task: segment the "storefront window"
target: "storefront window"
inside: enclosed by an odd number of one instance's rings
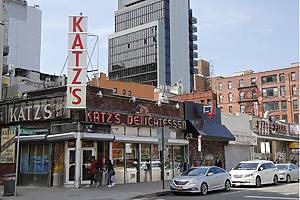
[[[126,183],[136,183],[138,180],[139,165],[138,150],[138,144],[133,144],[127,143],[125,144],[126,170]]]
[[[175,167],[174,172],[174,176],[176,176],[180,174],[181,170],[184,160],[184,152],[183,154],[184,148],[181,146],[175,146],[173,147],[174,153],[174,165]]]
[[[141,165],[140,163],[141,169],[141,176],[140,181],[143,182],[147,182],[151,181],[151,148],[150,150],[151,145],[149,144],[141,144]]]
[[[43,174],[44,173],[48,173],[49,160],[48,159],[48,146],[44,144],[27,144],[21,146],[21,159],[20,157],[21,163],[21,173],[39,173]]]
[[[125,145],[126,144],[122,143],[113,142],[112,145],[112,156],[114,167],[114,168],[116,175],[114,176],[115,180],[116,183],[120,184],[125,183],[124,178],[124,170],[125,166],[124,153]]]
[[[152,145],[151,146],[151,161],[152,177],[152,181],[160,181],[161,179],[161,167],[160,158],[159,154],[158,145],[154,144]]]

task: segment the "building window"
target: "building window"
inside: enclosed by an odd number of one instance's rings
[[[256,85],[256,78],[251,78],[251,85]]]
[[[269,103],[264,103],[263,105],[264,107],[264,111],[275,111],[279,109],[279,103],[277,102],[267,102]]]
[[[229,106],[229,113],[233,113],[233,107],[231,106]]]
[[[49,169],[48,149],[48,145],[42,144],[25,144],[21,146],[21,150],[20,161],[21,162],[20,171],[22,173],[30,173],[43,174],[47,174]]]
[[[291,79],[292,81],[296,81],[296,72],[291,72]]]
[[[257,99],[257,96],[255,91],[253,91],[252,94],[252,99]]]
[[[285,86],[280,86],[280,96],[285,97],[286,93],[285,95]]]
[[[230,81],[228,81],[228,89],[232,89],[232,82]]]
[[[293,85],[292,88],[292,94],[293,96],[297,96],[297,90],[296,85]]]
[[[298,110],[298,100],[293,100],[293,110]]]
[[[244,105],[240,105],[240,113],[245,113],[245,106]]]
[[[128,96],[132,96],[132,91],[129,90],[128,92]]]
[[[218,85],[220,92],[222,89],[222,83],[219,83]]]
[[[265,83],[277,83],[277,75],[269,75],[271,76],[266,76],[262,77],[262,81],[263,85]]]
[[[228,101],[231,103],[233,100],[233,94],[230,93],[228,96]]]
[[[126,46],[129,48],[130,48],[130,43]]]
[[[239,87],[244,87],[244,82],[242,78],[240,81],[239,79]]]
[[[299,124],[299,113],[295,113],[297,114],[294,114],[294,123]]]
[[[279,80],[281,83],[285,82],[285,74],[280,74],[279,76]]]
[[[219,103],[223,103],[223,96],[221,94],[219,97]]]
[[[281,116],[281,120],[285,121],[286,123],[287,121],[287,116],[288,115],[284,114]]]
[[[118,90],[117,88],[114,88],[113,91],[114,94],[117,94]]]
[[[278,96],[278,88],[264,88],[263,91],[263,97],[273,97]]]
[[[207,105],[211,105],[211,100],[209,99],[207,99]]]
[[[144,45],[147,45],[147,39],[144,39]]]
[[[243,101],[244,99],[244,92],[240,92],[240,100]]]
[[[126,95],[126,91],[125,89],[122,91],[122,95]]]
[[[287,109],[287,102],[285,101],[281,101],[281,109],[282,111],[286,111]]]

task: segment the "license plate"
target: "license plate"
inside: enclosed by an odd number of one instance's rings
[[[183,187],[181,186],[177,186],[178,191],[179,190],[183,190]]]

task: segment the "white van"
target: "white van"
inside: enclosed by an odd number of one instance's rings
[[[234,168],[229,172],[231,174],[232,180],[232,186],[239,185],[255,185],[253,186],[259,187],[264,184],[276,184],[278,183],[279,173],[278,169],[274,164],[272,161],[260,160],[255,160],[251,161],[243,161],[241,162]]]

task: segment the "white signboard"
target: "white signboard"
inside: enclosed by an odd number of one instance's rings
[[[14,140],[16,133],[16,128],[14,127],[10,127],[12,128],[3,128],[1,131],[1,148],[0,159],[0,163],[14,163],[15,159],[15,145]]]
[[[201,152],[202,145],[201,144],[201,140],[202,136],[200,134],[198,137],[198,152]]]
[[[67,94],[67,108],[72,109],[86,109],[86,88],[87,62],[87,24],[88,18],[85,16],[70,16],[69,18],[68,51],[68,71],[67,69],[68,80],[67,87],[68,85]]]

